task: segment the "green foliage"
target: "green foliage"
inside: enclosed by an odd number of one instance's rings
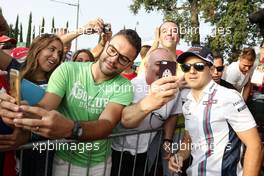
[[[32,12],[30,12],[28,24],[28,28],[26,42],[26,47],[29,47],[31,43],[31,32],[32,28],[31,30],[32,26]]]
[[[239,1],[218,1],[218,8],[215,12],[214,16],[211,16],[205,13],[204,12],[204,16],[211,24],[215,25],[216,29],[224,28],[224,31],[216,31],[216,36],[208,36],[206,41],[211,48],[215,52],[220,52],[225,55],[229,62],[236,61],[243,47],[252,47],[256,46],[256,43],[259,39],[259,32],[257,28],[249,23],[248,17],[250,13],[257,11],[260,6],[261,0],[241,0]]]
[[[9,26],[8,36],[12,38],[14,38],[15,34],[13,25],[11,23]]]
[[[195,32],[196,29],[200,27],[200,22],[210,23],[216,30],[212,31],[211,35],[207,36],[203,44],[211,47],[214,52],[220,52],[226,56],[230,62],[236,60],[239,53],[244,46],[255,46],[260,37],[258,33],[259,31],[256,26],[249,24],[248,15],[258,10],[264,2],[263,0],[241,0],[237,1],[223,0],[182,0],[165,0],[161,1],[155,0],[134,0],[129,9],[136,15],[142,6],[147,12],[158,10],[162,12],[165,20],[175,21],[178,25],[180,31],[181,29],[180,35],[186,42],[194,44],[200,43],[200,34]]]
[[[42,20],[40,33],[43,34],[45,31],[45,20],[43,16],[42,19]]]
[[[70,28],[69,27],[69,22],[67,20],[66,25],[66,29]]]
[[[15,26],[14,31],[14,37],[18,42],[19,28],[19,15],[17,15]]]
[[[23,27],[21,22],[20,24],[19,37],[19,42],[23,42]]]
[[[52,34],[55,30],[55,20],[53,16],[52,21],[52,27],[51,32]]]
[[[36,31],[35,26],[34,24],[33,29],[32,39],[36,38],[35,37]]]

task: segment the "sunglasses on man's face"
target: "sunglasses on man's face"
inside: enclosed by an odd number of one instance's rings
[[[219,66],[217,67],[214,68],[218,71],[216,72],[223,72],[224,68],[224,66]]]
[[[181,67],[183,72],[185,72],[185,73],[190,71],[192,66],[195,70],[200,72],[204,70],[205,66],[207,66],[207,64],[200,62],[196,62],[198,63],[188,64],[182,64]]]

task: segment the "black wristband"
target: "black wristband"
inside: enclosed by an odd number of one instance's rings
[[[80,135],[80,131],[81,133],[83,132],[79,130],[83,130],[81,128],[80,122],[76,121],[74,121],[74,126],[72,130],[72,136],[69,138],[76,140],[78,140],[81,134]]]

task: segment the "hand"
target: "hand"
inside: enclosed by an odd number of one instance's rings
[[[105,45],[108,40],[109,42],[112,37],[112,31],[109,32],[105,33],[101,33],[101,37],[99,42],[102,46],[106,46]]]
[[[9,150],[14,150],[20,146],[25,144],[29,141],[30,137],[30,132],[24,130],[20,128],[14,128],[13,133],[11,134],[1,134],[0,137],[0,150],[1,152]]]
[[[176,153],[176,155],[175,153],[172,157],[171,155],[168,165],[169,170],[171,170],[173,172],[182,172],[181,167],[182,169],[183,163],[183,157]]]
[[[156,27],[155,32],[155,37],[154,42],[158,42],[156,43],[160,42],[160,28],[158,27]]]
[[[24,128],[25,129],[32,131],[32,132],[44,137],[52,139],[65,138],[66,138],[71,136],[74,123],[71,119],[67,119],[60,113],[54,110],[50,111],[44,109],[39,107],[23,106],[22,106],[20,107],[23,112],[32,114],[36,116],[41,116],[41,119],[40,119],[18,118],[14,119],[15,126]]]
[[[164,141],[162,146],[163,152],[163,159],[168,160],[170,159],[171,153],[171,145],[172,143],[168,141]]]
[[[187,88],[188,86],[187,82],[185,80],[184,76],[180,78],[177,82],[179,86],[180,89]]]
[[[97,19],[90,21],[85,25],[79,29],[78,28],[78,32],[82,34],[86,34],[101,33],[103,30],[104,26],[104,22],[101,18],[97,18]]]
[[[143,111],[150,112],[157,109],[161,108],[164,105],[170,101],[175,98],[175,94],[177,93],[178,89],[177,79],[176,76],[169,76],[171,77],[167,77],[161,78],[157,80],[151,84],[150,89],[148,94],[140,103],[141,108]]]
[[[15,98],[14,98],[6,93],[0,93],[0,115],[5,123],[11,125],[13,125],[13,119],[16,118],[21,118],[23,115],[24,114],[20,112],[19,106],[14,103],[16,102]]]

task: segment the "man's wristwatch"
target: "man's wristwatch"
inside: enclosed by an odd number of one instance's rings
[[[79,121],[75,121],[74,124],[74,126],[72,130],[72,136],[69,138],[76,140],[77,140],[82,136],[83,132],[83,130],[81,126]]]

